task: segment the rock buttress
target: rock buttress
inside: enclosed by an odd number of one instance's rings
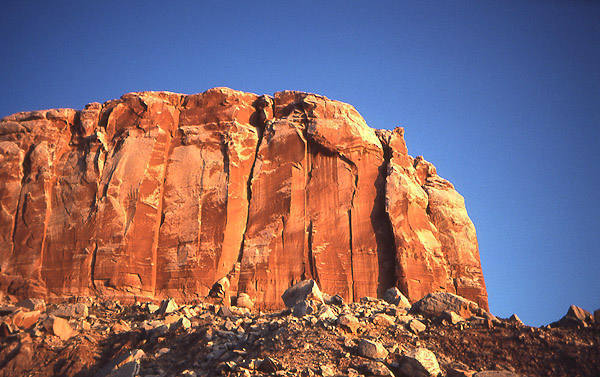
[[[169,296],[187,300],[203,297],[215,281],[227,275],[231,281],[231,291],[247,292],[262,307],[280,307],[282,292],[298,280],[313,278],[326,293],[338,294],[350,301],[366,296],[377,296],[390,286],[397,286],[413,301],[430,292],[442,290],[457,293],[488,306],[474,227],[467,215],[462,197],[422,158],[414,159],[407,154],[402,129],[373,131],[352,106],[317,95],[291,91],[277,92],[272,98],[218,87],[195,96],[160,92],[130,93],[102,104],[92,103],[80,111],[65,109],[19,113],[0,120],[0,289],[17,296],[99,295],[124,298],[156,298]]]

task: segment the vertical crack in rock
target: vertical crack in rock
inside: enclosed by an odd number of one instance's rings
[[[151,288],[152,296],[156,294],[157,269],[158,263],[158,252],[160,233],[160,228],[164,221],[164,214],[163,209],[165,193],[165,189],[167,166],[172,150],[172,132],[169,133],[168,141],[165,146],[164,160],[164,166],[162,170],[162,177],[159,177],[158,181],[160,182],[159,190],[160,194],[157,211],[161,215],[157,217],[158,225],[155,226],[155,230],[151,253]]]
[[[281,218],[282,228],[281,235],[282,249],[285,250],[285,218],[282,214]]]
[[[259,149],[263,140],[268,120],[268,117],[264,109],[269,105],[269,101],[268,101],[265,96],[259,98],[254,106],[256,110],[256,116],[251,120],[251,124],[256,128],[258,135],[258,139],[254,154],[254,158],[248,177],[246,185],[247,189],[247,207],[246,222],[243,231],[242,239],[238,256],[237,261],[241,263],[243,257],[243,253],[250,214],[250,208],[252,196],[252,184],[255,168],[259,153]],[[274,112],[274,104],[271,100],[270,106],[272,107],[272,111]]]
[[[227,193],[224,197],[223,207],[225,208],[225,229],[227,228],[227,224],[230,220],[228,217],[229,194],[230,184],[230,171],[229,167],[230,163],[229,150],[230,137],[226,132],[221,134],[220,148],[223,158],[223,170],[225,177],[225,192]],[[222,263],[224,256],[224,248],[223,248],[225,239],[224,238],[220,246],[221,250],[219,255],[214,260],[214,270],[219,272],[219,264]],[[235,267],[235,262],[231,269],[232,271]],[[226,230],[223,234],[225,238]],[[219,275],[217,278],[221,278]]]
[[[355,278],[354,269],[353,248],[353,244],[352,211],[354,208],[354,202],[358,185],[358,169],[354,162],[349,159],[340,153],[337,153],[341,160],[348,164],[351,172],[354,178],[353,182],[352,193],[350,203],[350,207],[347,212],[348,214],[348,223],[350,258],[351,277],[352,279],[351,290],[351,294],[352,302],[356,301],[355,300]]]
[[[356,301],[355,300],[355,281],[354,274],[353,251],[353,244],[352,221],[352,209],[348,209],[347,213],[348,213],[349,235],[349,241],[350,259],[351,275],[352,279],[351,294],[352,302]]]
[[[350,204],[353,209],[354,206],[354,200],[356,195],[356,191],[358,187],[358,182],[359,178],[358,173],[358,169],[355,163],[341,153],[336,153],[340,158],[344,162],[349,165],[350,169],[349,169],[352,174],[354,178],[353,185],[353,190]]]
[[[398,286],[399,282],[399,278],[402,274],[397,272],[395,268],[401,268],[401,266],[396,260],[397,247],[390,215],[386,206],[387,188],[387,180],[393,152],[391,147],[388,142],[380,138],[383,150],[383,156],[384,160],[378,171],[378,175],[375,183],[377,192],[375,205],[377,210],[374,214],[376,214],[377,219],[372,217],[373,226],[378,219],[378,227],[374,226],[378,248],[382,248],[381,253],[384,260],[380,260],[380,269],[389,261],[393,261],[398,267],[394,268],[392,272],[392,276],[387,276],[394,286]],[[380,283],[383,283],[381,279],[385,277],[380,274]],[[390,287],[381,287],[385,289]],[[402,291],[406,294],[406,290]]]
[[[19,216],[23,216],[23,208],[20,207],[25,205],[25,201],[23,201],[24,194],[23,189],[28,178],[30,174],[31,166],[31,154],[34,149],[35,145],[33,143],[28,150],[23,158],[22,165],[22,174],[20,187],[19,191],[19,195],[17,200],[17,204],[13,222],[11,238],[11,248],[9,258],[12,258],[12,256],[15,252],[15,239],[16,235]]]
[[[308,228],[307,243],[308,254],[309,274],[307,277],[306,272],[306,265],[305,268],[304,279],[312,279],[318,282],[317,272],[315,264],[315,260],[313,254],[313,222],[314,221],[310,220]]]
[[[230,173],[229,168],[230,162],[229,153],[230,137],[225,133],[221,135],[221,151],[223,158],[224,163],[223,167],[226,178],[226,184],[227,190],[229,187],[229,178],[230,180],[229,173]],[[227,196],[226,198],[225,207],[227,206]]]
[[[206,169],[206,159],[204,156],[203,151],[201,148],[199,152],[202,163],[199,186],[198,201],[197,206],[198,210],[197,219],[197,233],[195,238],[196,242],[194,246],[197,251],[201,250],[202,242],[202,214],[203,206],[204,184]],[[183,250],[181,247],[181,243],[178,244],[177,251],[177,260],[180,261],[184,260]]]
[[[48,176],[43,178],[42,183],[44,198],[45,202],[44,215],[43,232],[42,230],[40,249],[38,266],[36,266],[36,277],[43,286],[47,286],[43,276],[46,249],[48,243],[50,219],[53,215],[53,200],[57,182],[59,178],[57,174],[57,167],[65,155],[68,156],[69,152],[73,149],[69,141],[72,140],[73,134],[71,133],[73,122],[66,120],[59,120],[65,125],[65,129],[69,130],[68,138],[63,145],[60,139],[56,141],[56,147],[52,150],[48,159]]]
[[[43,184],[44,186],[45,202],[44,221],[40,247],[39,264],[36,274],[40,282],[42,281],[42,271],[44,267],[44,255],[46,247],[48,234],[48,227],[50,218],[52,214],[53,207],[52,206],[52,199],[54,192],[54,184],[53,179],[48,179],[49,182],[45,181]],[[51,177],[57,176],[53,170]],[[54,171],[54,164],[52,161],[52,168]]]
[[[90,266],[90,272],[91,286],[93,287],[94,291],[98,292],[98,290],[95,283],[95,272],[96,258],[98,249],[98,245],[96,241],[94,244],[94,249],[92,253],[91,261]]]

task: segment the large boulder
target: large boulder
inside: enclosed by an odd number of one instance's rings
[[[401,308],[410,308],[411,306],[409,301],[402,293],[397,287],[390,288],[384,293],[383,298],[387,303],[393,304]]]
[[[47,331],[53,335],[57,336],[64,341],[65,341],[72,337],[75,332],[69,324],[67,320],[53,315],[49,315],[43,323],[43,324]]]
[[[423,348],[416,348],[406,353],[403,357],[400,369],[403,374],[409,377],[433,377],[438,376],[442,373],[436,357],[434,353],[427,349]]]
[[[35,310],[33,311],[19,311],[15,312],[12,316],[12,324],[21,329],[29,329],[34,326],[40,317],[40,311]]]
[[[37,310],[42,312],[45,311],[46,307],[45,301],[43,299],[35,298],[26,298],[26,299],[19,301],[16,305],[16,306],[24,308],[31,311]]]
[[[387,358],[388,354],[389,354],[385,347],[381,343],[374,341],[366,339],[360,339],[358,346],[358,352],[361,356],[373,359],[383,359]]]
[[[464,318],[468,318],[476,314],[482,314],[483,311],[479,308],[477,304],[458,295],[447,292],[438,292],[434,293],[430,293],[412,305],[411,311],[429,316],[440,316],[445,311],[451,311],[459,315]]]
[[[178,310],[178,306],[174,299],[170,298],[169,298],[162,301],[158,310],[159,315],[165,315],[170,314]]]
[[[63,304],[59,305],[53,310],[52,310],[51,314],[65,318],[70,319],[68,318],[80,319],[88,317],[89,310],[88,306],[83,303],[76,303],[74,304]]]
[[[346,329],[353,333],[356,333],[359,328],[361,327],[360,323],[354,315],[347,313],[339,316],[337,320],[338,325],[345,329]]]
[[[226,277],[222,277],[222,278],[216,281],[211,288],[209,292],[209,296],[212,297],[217,298],[221,298],[221,299],[225,298],[228,292],[230,286],[230,282],[228,278]]]
[[[323,299],[322,294],[317,284],[314,280],[305,280],[297,283],[291,287],[286,290],[281,297],[284,303],[287,307],[292,308],[303,301],[312,300],[322,304],[324,303]]]
[[[236,300],[236,306],[239,307],[246,308],[250,310],[252,310],[254,306],[254,303],[248,294],[244,293],[239,293]]]

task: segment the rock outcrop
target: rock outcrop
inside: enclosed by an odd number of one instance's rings
[[[0,289],[14,296],[45,298],[94,295],[118,298],[175,298],[189,300],[205,296],[216,281],[227,276],[231,296],[245,292],[258,307],[281,307],[281,294],[299,280],[314,279],[324,291],[352,302],[364,296],[380,296],[391,287],[397,287],[413,302],[436,290],[457,293],[487,309],[487,299],[474,228],[465,211],[464,201],[451,184],[438,176],[431,163],[408,155],[401,127],[392,131],[371,129],[352,106],[313,94],[290,91],[261,96],[217,87],[196,95],[155,92],[128,93],[117,100],[88,104],[83,110],[59,109],[12,114],[0,120]]]

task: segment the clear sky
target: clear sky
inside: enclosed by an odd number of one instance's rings
[[[600,2],[579,0],[377,1],[107,1],[6,1],[0,14],[0,117],[19,111],[59,107],[81,108],[89,101],[106,101],[131,91],[156,90],[196,93],[218,85],[261,94],[287,89],[315,92],[353,104],[373,128],[405,127],[409,152],[434,162],[440,175],[450,180],[465,197],[469,214],[476,225],[491,311],[500,317],[516,313],[528,324],[541,325],[559,319],[572,303],[593,311],[600,308],[599,190],[600,134]]]

